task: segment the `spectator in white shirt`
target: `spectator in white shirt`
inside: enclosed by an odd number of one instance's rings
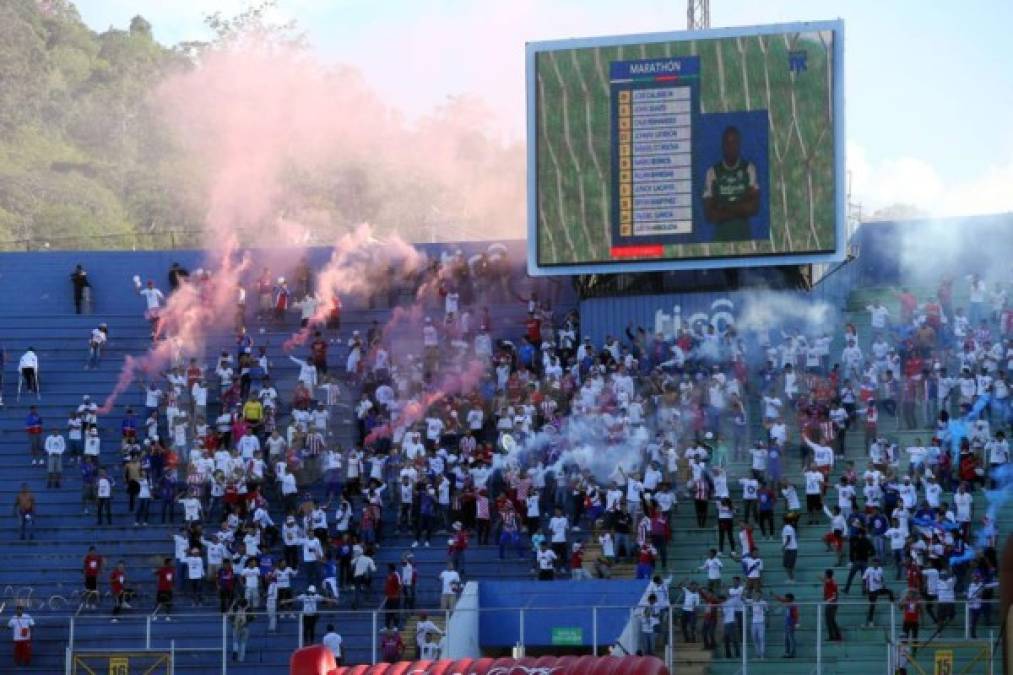
[[[874,558],[870,566],[868,566],[863,574],[863,578],[868,595],[869,603],[866,622],[868,627],[874,627],[874,617],[876,602],[880,595],[887,595],[891,603],[895,602],[895,598],[893,592],[889,589],[885,587],[884,574],[879,558]]]
[[[145,318],[151,323],[151,332],[153,337],[158,334],[158,325],[161,306],[165,298],[164,294],[154,285],[154,281],[149,279],[145,287],[142,287],[138,276],[134,276],[134,281],[138,294],[142,296],[145,300],[146,304]]]
[[[326,628],[326,632],[322,639],[321,644],[329,650],[334,657],[336,665],[341,665],[342,653],[342,637],[335,630],[334,625],[328,624]]]
[[[557,556],[552,550],[548,548],[548,542],[542,541],[539,549],[536,554],[536,562],[538,570],[538,579],[544,581],[552,581],[554,577],[554,572],[556,565]]]
[[[15,667],[23,666],[27,667],[31,666],[32,648],[32,630],[35,624],[34,620],[29,614],[25,613],[23,608],[19,603],[15,610],[15,614],[8,622],[8,627],[12,629],[13,633]]]
[[[798,549],[798,545],[797,532],[793,524],[793,519],[786,517],[782,531],[781,540],[782,538],[783,563],[787,576],[787,580],[789,584],[794,584],[794,570],[797,559]]]
[[[556,508],[554,516],[550,519],[549,524],[551,547],[556,556],[557,564],[564,564],[567,552],[567,534],[570,528],[569,522],[568,518],[564,516],[561,509]]]
[[[19,392],[22,383],[27,392],[39,394],[39,361],[34,349],[30,347],[21,357],[18,366],[21,378],[19,386]]]
[[[460,589],[461,579],[459,574],[454,568],[453,562],[448,559],[446,568],[439,574],[439,578],[441,585],[441,597],[440,606],[443,611],[453,611],[456,604],[457,594]]]
[[[706,570],[708,582],[707,587],[709,592],[714,593],[720,589],[721,583],[723,563],[720,559],[717,550],[712,548],[709,552],[708,558],[697,568],[700,570]]]
[[[97,511],[98,525],[102,526],[103,514],[105,512],[107,524],[111,525],[111,506],[112,482],[104,469],[100,469],[96,483]]]
[[[190,592],[192,601],[194,606],[200,606],[202,603],[202,596],[204,580],[204,562],[199,548],[194,547],[181,560],[186,569],[186,577]]]
[[[66,447],[65,439],[55,427],[47,438],[44,445],[44,449],[47,455],[47,488],[59,488],[62,475],[62,460]]]

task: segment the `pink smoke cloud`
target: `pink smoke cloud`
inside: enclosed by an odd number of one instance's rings
[[[180,344],[189,355],[203,352],[209,332],[232,324],[236,302],[236,289],[244,272],[248,269],[250,262],[247,255],[237,259],[235,237],[229,237],[224,243],[217,258],[218,268],[209,269],[210,277],[206,282],[195,279],[182,285],[170,296],[159,314],[159,321],[153,344],[147,352],[139,356],[127,356],[116,383],[99,410],[100,414],[108,414],[119,397],[141,376],[152,376],[162,371],[171,363],[176,344]]]
[[[421,258],[396,232],[417,235],[422,231],[454,240],[478,232],[483,237],[521,230],[524,212],[523,146],[504,142],[489,133],[489,112],[473,99],[455,99],[410,125],[352,67],[325,67],[302,52],[248,46],[204,53],[193,68],[169,76],[153,93],[154,103],[194,171],[205,206],[206,267],[215,271],[199,303],[186,288],[172,297],[162,312],[161,331],[182,343],[189,355],[203,351],[209,333],[234,317],[236,290],[250,261],[232,264],[241,244],[265,249],[273,264],[291,265],[316,238],[337,241],[330,261],[319,275],[320,301],[314,320],[324,319],[336,296],[366,292],[377,276],[362,273],[393,262],[404,270],[420,264]],[[138,376],[163,369],[171,361],[171,343],[157,340],[148,353],[128,360],[103,408],[108,410]],[[289,349],[305,341],[309,333],[299,332],[285,343]],[[379,227],[352,226],[370,220]]]
[[[431,406],[449,397],[473,393],[477,388],[488,371],[487,364],[477,360],[471,360],[460,373],[444,372],[437,387],[420,398],[409,402],[396,418],[385,425],[378,427],[366,436],[364,443],[369,444],[381,438],[390,436],[395,428],[407,428],[423,419]]]
[[[208,202],[209,246],[215,246],[223,229],[251,231],[253,239],[273,246],[283,235],[297,245],[307,232],[331,241],[357,223],[372,222],[380,233],[399,232],[407,239],[420,236],[459,240],[471,233],[482,238],[521,233],[524,219],[524,159],[522,143],[503,141],[494,134],[491,112],[474,99],[454,99],[411,124],[350,66],[327,67],[302,52],[248,48],[210,52],[193,69],[171,76],[156,90],[156,104],[186,152],[203,171]]]
[[[378,292],[376,270],[390,270],[390,277],[378,283],[390,283],[403,274],[413,272],[424,265],[425,257],[416,249],[395,235],[383,241],[376,240],[373,236],[373,230],[369,225],[363,224],[340,237],[334,245],[330,259],[318,273],[316,279],[315,298],[318,304],[308,324],[285,341],[283,348],[286,352],[305,343],[312,334],[314,327],[324,323],[337,302],[344,296],[357,296]]]

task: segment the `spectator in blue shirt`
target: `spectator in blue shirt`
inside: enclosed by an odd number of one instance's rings
[[[531,369],[534,364],[536,353],[535,347],[525,338],[523,338],[522,344],[518,351],[518,359],[526,368]]]
[[[84,457],[80,463],[80,467],[82,479],[82,502],[83,512],[86,516],[90,514],[90,506],[96,502],[96,490],[97,466],[92,457]]]
[[[25,428],[29,444],[29,448],[32,458],[32,465],[41,465],[44,463],[43,454],[43,442],[42,433],[43,421],[35,406],[31,406],[29,412],[25,418]]]
[[[138,419],[132,408],[128,407],[125,412],[125,416],[121,423],[121,432],[124,439],[132,440],[136,439],[138,427]]]
[[[872,536],[873,542],[877,557],[881,558],[885,557],[885,539],[884,535],[889,526],[889,519],[874,506],[873,511],[869,518],[868,527]]]

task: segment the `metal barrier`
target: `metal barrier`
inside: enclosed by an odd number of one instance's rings
[[[774,646],[766,638],[776,637],[784,641],[785,648],[805,652],[795,660],[812,664],[811,673],[833,672],[842,656],[835,656],[836,643],[830,640],[828,616],[840,621],[845,631],[861,629],[879,632],[888,648],[883,670],[891,675],[902,658],[915,673],[922,673],[927,659],[938,657],[951,666],[951,673],[995,673],[997,626],[982,626],[995,601],[982,601],[981,611],[965,602],[955,603],[954,622],[928,628],[918,637],[903,633],[897,603],[879,602],[879,622],[870,627],[863,624],[871,604],[867,601],[843,601],[828,615],[829,604],[797,602],[799,622],[789,637],[787,629],[767,629],[773,617],[784,617],[783,598],[766,594],[761,622],[752,601],[736,613],[734,625],[726,627],[720,606],[712,606],[713,615],[707,617],[708,605],[702,605],[695,614],[684,613],[678,604],[661,608],[659,626],[644,640],[638,609],[629,605],[537,606],[501,608],[382,608],[369,610],[321,610],[316,615],[322,624],[333,623],[339,631],[355,622],[369,625],[370,641],[368,648],[371,663],[378,663],[381,629],[391,625],[403,632],[423,610],[433,618],[442,639],[442,657],[459,657],[447,651],[451,643],[451,618],[469,614],[495,614],[497,625],[518,635],[514,651],[524,654],[532,645],[531,626],[545,627],[546,622],[532,619],[539,613],[578,615],[590,631],[571,626],[553,627],[551,643],[539,642],[534,647],[571,648],[574,653],[609,654],[635,653],[646,645],[672,669],[674,665],[723,659],[726,648],[740,663],[738,673],[748,675],[752,660],[769,656]],[[173,613],[171,623],[159,622],[160,632],[173,631],[169,636],[152,637],[153,616],[123,615],[43,616],[49,626],[58,621],[68,621],[67,673],[88,671],[73,668],[76,655],[148,654],[198,652],[221,652],[221,673],[228,673],[228,642],[231,633],[227,615],[219,615],[220,647],[188,647],[187,639],[195,634],[186,624],[194,620],[205,622],[215,614]],[[93,648],[80,640],[80,627],[96,621],[105,622],[118,619],[118,630],[136,625],[136,633],[119,638],[123,646],[113,649]],[[603,635],[600,627],[605,613],[622,615],[626,625],[619,635]],[[302,613],[297,613],[298,638],[292,649],[304,644]],[[254,618],[272,620],[271,612],[254,612]],[[703,639],[713,639],[712,649],[699,649]],[[355,646],[346,640],[345,647],[365,647],[362,641]],[[844,644],[862,643],[857,638]],[[198,637],[208,638],[206,629]],[[286,620],[279,613],[273,619]]]

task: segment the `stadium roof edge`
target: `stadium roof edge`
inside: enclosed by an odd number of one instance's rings
[[[212,250],[208,248],[111,248],[107,249],[97,248],[40,248],[29,251],[18,250],[0,251],[0,256],[6,257],[10,256],[61,255],[79,254],[84,255],[106,254],[131,255],[161,253],[176,254],[182,257],[188,257],[207,253]],[[483,240],[435,242],[415,242],[410,245],[423,251],[442,251],[447,249],[458,248],[467,253],[485,249],[494,244],[502,244],[509,250],[522,253],[527,244],[525,239],[493,239]],[[324,252],[333,250],[333,246],[320,244],[307,246],[240,246],[239,250],[245,252],[269,251],[274,252],[289,250],[312,252]]]
[[[1013,227],[1013,211],[987,214],[980,214],[961,216],[920,216],[908,218],[865,220],[860,223],[859,227],[871,226],[900,225],[915,225],[923,223],[969,221],[984,224],[1008,219]]]

